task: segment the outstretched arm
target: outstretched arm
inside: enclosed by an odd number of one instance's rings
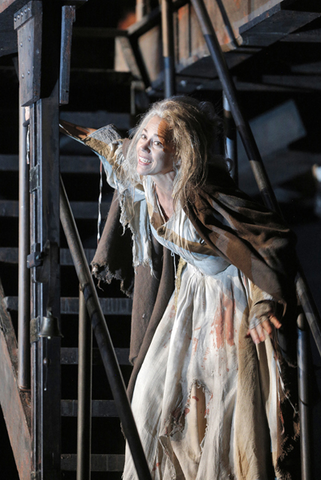
[[[83,140],[89,135],[96,131],[96,129],[79,126],[63,120],[60,120],[59,124],[60,130],[60,132],[79,140]]]

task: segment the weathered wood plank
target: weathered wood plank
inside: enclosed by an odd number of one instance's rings
[[[98,111],[89,111],[77,112],[69,111],[61,112],[60,118],[64,120],[84,126],[95,128],[99,128],[106,125],[111,124],[115,125],[118,129],[128,131],[132,127],[131,122],[132,121],[130,113],[118,112],[109,112],[102,110]],[[118,77],[116,75],[117,71],[113,77],[114,81],[117,83],[121,83],[123,77],[122,76],[124,72],[120,73]],[[92,154],[91,158],[95,158],[96,164],[100,164],[96,155]],[[60,158],[66,160],[67,160],[64,155],[61,155]],[[87,147],[88,155],[90,154],[90,150]]]
[[[286,43],[321,43],[321,30],[306,30],[308,31],[295,32],[293,33],[288,35],[280,40],[281,42]]]
[[[65,347],[61,349],[61,365],[78,365],[78,348],[72,347]],[[129,361],[129,348],[115,348],[115,351],[117,358],[119,364],[128,366],[131,365]],[[93,356],[92,361],[93,365],[98,365],[102,364],[100,353],[98,348],[93,348]]]
[[[96,472],[122,472],[124,467],[124,455],[120,455],[112,454],[108,455],[100,454],[91,455],[91,471]],[[63,454],[61,457],[61,469],[65,471],[76,471],[77,465],[77,454]]]
[[[114,400],[92,400],[92,417],[105,418],[117,418],[118,416],[116,405]],[[77,417],[78,409],[78,400],[61,400],[61,415],[64,417]]]
[[[73,32],[73,37],[78,38],[97,38],[101,39],[121,37],[124,36],[128,36],[127,30],[125,30],[114,28],[106,28],[84,27],[74,27]]]
[[[321,16],[320,12],[298,12],[289,10],[283,10],[276,13],[271,17],[262,22],[251,29],[246,31],[242,36],[243,40],[243,45],[266,47],[294,32],[300,28],[310,23]]]
[[[29,392],[21,392],[17,384],[18,346],[10,315],[5,307],[3,289],[0,279],[0,382],[1,386],[0,391],[0,402],[4,417],[20,480],[30,480],[31,476],[31,401]]]
[[[0,247],[0,262],[4,263],[13,264],[17,264],[18,262],[18,248],[4,247]]]
[[[104,315],[131,315],[132,305],[132,300],[127,298],[100,298],[100,304],[103,311]],[[61,313],[66,314],[78,314],[78,298],[61,298]]]
[[[132,300],[127,298],[100,298],[100,302],[104,315],[131,315],[132,304]],[[77,315],[79,311],[78,306],[78,298],[61,298],[60,304],[61,308],[61,314],[70,314]],[[8,296],[3,299],[5,308],[10,311],[17,311],[18,307],[18,297],[14,296]]]
[[[89,156],[71,155],[60,155],[60,169],[61,173],[93,174],[99,174],[99,161],[96,155]],[[18,166],[19,162],[18,155],[9,155],[0,155],[0,171],[7,171],[18,172]]]
[[[321,75],[262,75],[262,83],[266,85],[272,85],[286,88],[290,88],[299,89],[302,91],[321,91]]]
[[[89,220],[91,219],[94,220],[98,217],[98,206],[97,202],[70,202],[73,214],[76,219]],[[0,200],[0,217],[11,217],[18,218],[18,201],[12,200]],[[101,207],[102,217],[106,216],[109,210],[110,206],[111,200],[102,202]]]
[[[60,265],[65,266],[72,266],[73,262],[70,251],[69,249],[60,249]],[[86,258],[89,264],[91,262],[93,258],[95,253],[95,249],[84,249],[84,251]]]
[[[6,247],[0,247],[0,262],[4,263],[13,264],[18,264],[18,248]],[[60,249],[60,265],[65,266],[72,266],[73,264],[72,258],[69,249]],[[95,249],[84,249],[85,255],[87,259],[88,263],[90,263],[95,253]]]

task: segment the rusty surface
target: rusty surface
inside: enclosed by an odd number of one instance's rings
[[[205,0],[204,2],[208,10],[209,15],[223,51],[233,50],[237,44],[242,44],[242,40],[239,30],[242,26],[249,22],[278,4],[283,0],[256,0],[249,2],[246,0],[225,0],[221,3],[229,20],[230,25],[225,25],[220,7],[217,1],[209,0]],[[178,14],[177,62],[181,68],[184,67],[201,58],[208,55],[208,50],[194,10],[189,4],[179,9]],[[232,29],[235,38],[231,38],[228,26]]]
[[[30,392],[21,392],[18,387],[17,382],[17,375],[18,355],[17,342],[10,315],[4,306],[3,300],[4,296],[3,288],[0,279],[0,381],[1,385],[0,394],[0,402],[4,417],[20,480],[30,480],[31,474],[31,438],[30,433],[31,423]]]
[[[11,7],[14,9],[20,9],[24,4],[28,3],[28,0],[0,0],[0,13],[4,12],[4,11],[10,7]],[[12,26],[13,28],[13,23]]]
[[[235,50],[236,45],[242,45],[242,38],[239,30],[247,24],[253,25],[260,16],[260,21],[272,15],[279,9],[283,0],[254,0],[250,2],[246,0],[225,0],[219,4],[216,0],[205,0],[205,4],[214,27],[223,51]],[[175,0],[172,7],[178,11],[174,13],[175,35],[175,43],[176,47],[175,58],[178,72],[209,54],[194,9],[188,4],[180,6],[186,2]],[[144,60],[147,66],[149,75],[152,81],[156,79],[164,66],[161,60],[161,46],[160,27],[155,25],[159,20],[158,15],[160,10],[156,9],[128,29],[129,37],[135,37],[140,36],[139,43]],[[130,66],[125,64],[125,52],[121,51],[123,45],[119,45],[116,51],[115,63],[117,71]],[[223,18],[225,16],[229,21],[227,26]],[[153,33],[153,41],[150,40]],[[233,38],[230,37],[233,31]]]

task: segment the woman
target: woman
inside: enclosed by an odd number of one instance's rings
[[[282,470],[281,461],[287,450],[284,441],[284,416],[280,411],[289,404],[280,373],[281,359],[276,333],[281,326],[281,319],[294,303],[293,282],[295,271],[292,234],[273,213],[250,201],[247,196],[238,190],[229,175],[224,160],[212,154],[217,128],[217,120],[209,104],[184,97],[175,97],[155,104],[140,123],[130,143],[122,143],[110,126],[96,131],[84,130],[78,137],[99,155],[104,165],[108,181],[118,192],[121,226],[130,228],[133,244],[132,263],[138,273],[144,268],[145,286],[167,278],[164,269],[166,251],[172,253],[171,262],[175,272],[175,289],[172,295],[165,295],[166,308],[159,308],[133,328],[135,371],[139,369],[133,393],[132,406],[145,453],[154,479],[185,479],[192,480],[235,479],[262,480],[274,478],[292,478]],[[110,267],[105,252],[97,252],[93,262],[94,273],[108,280]],[[125,480],[137,478],[130,453],[127,448],[124,475]],[[157,304],[159,295],[144,288],[144,293],[152,297],[152,304]],[[72,128],[65,123],[64,128],[72,134]]]

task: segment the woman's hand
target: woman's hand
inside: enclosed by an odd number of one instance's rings
[[[259,344],[261,342],[265,341],[267,335],[272,335],[273,330],[273,326],[278,329],[282,326],[282,325],[276,316],[272,314],[264,316],[265,319],[260,321],[253,327],[248,329],[247,336],[251,336],[252,339],[255,344]]]
[[[87,136],[96,131],[98,129],[84,127],[77,125],[71,123],[63,120],[60,120],[59,124],[61,132],[71,136],[75,138],[79,138],[80,140],[84,140]]]

